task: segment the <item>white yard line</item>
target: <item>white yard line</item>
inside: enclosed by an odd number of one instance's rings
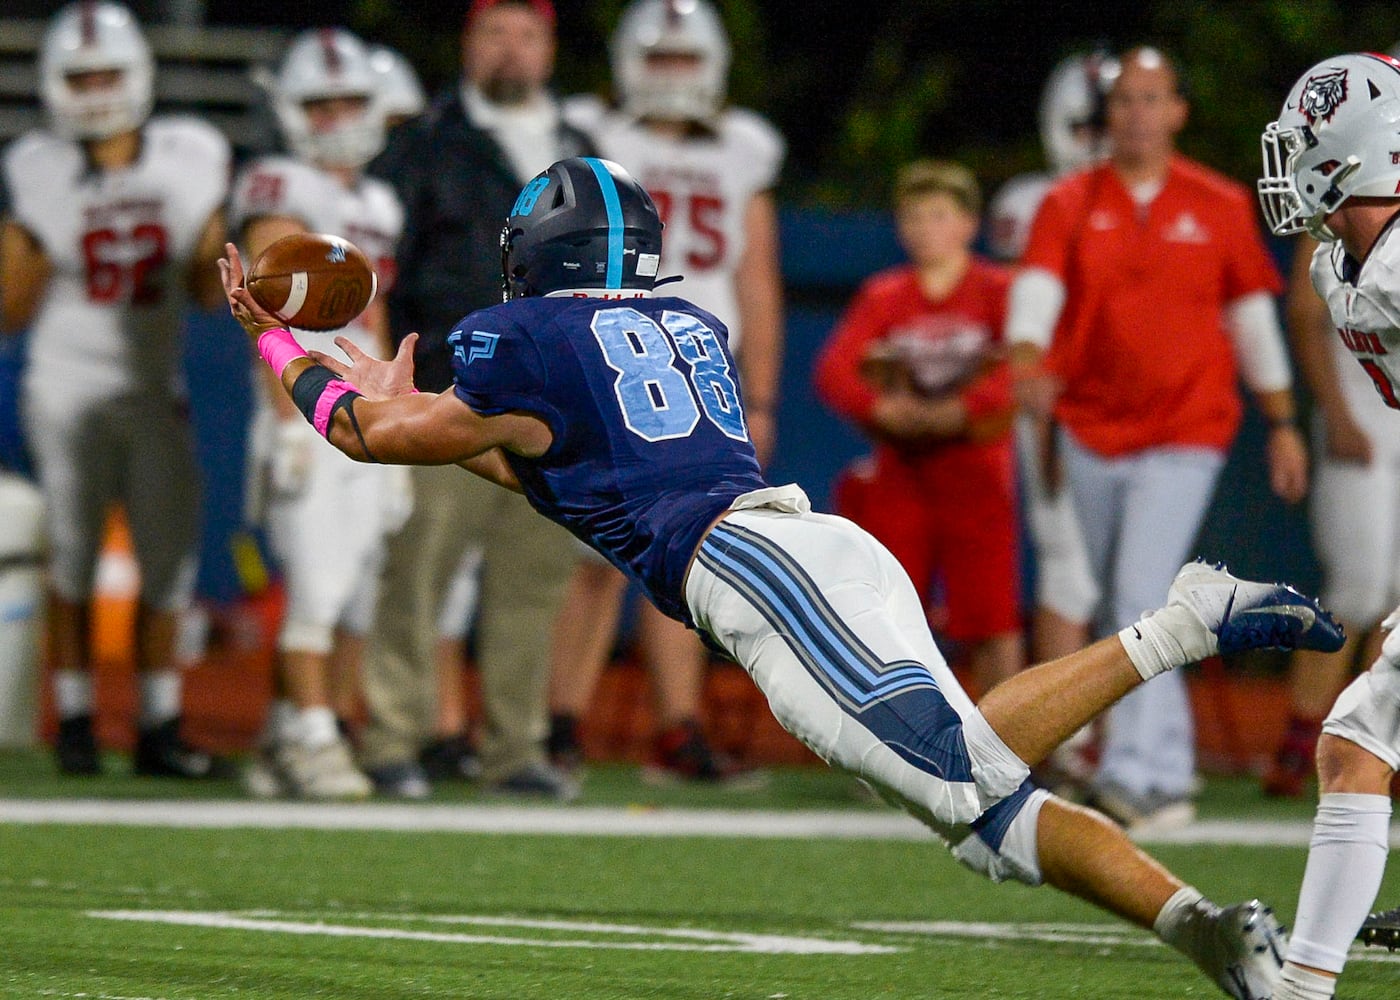
[[[7,800],[0,800],[0,823],[92,825],[210,829],[240,828],[565,835],[578,836],[725,837],[915,841],[932,839],[929,831],[911,817],[899,812],[812,810],[785,811],[478,805],[418,805],[379,803],[327,804],[243,801],[131,800]],[[1148,843],[1189,845],[1204,844],[1307,847],[1311,833],[1310,821],[1205,820],[1179,830],[1138,838]],[[1400,827],[1391,832],[1391,846],[1400,847]]]
[[[271,915],[247,916],[229,912],[117,910],[88,912],[88,916],[99,919],[296,935],[541,948],[572,948],[641,951],[721,952],[757,954],[842,955],[888,954],[903,950],[892,946],[845,940],[691,929],[558,921],[520,920],[497,917],[458,917],[457,922],[532,929],[549,929],[601,935],[646,936],[660,939],[651,941],[611,940],[605,937],[543,938],[416,930],[404,927],[363,926],[350,924],[281,919]],[[401,915],[394,919],[402,923],[414,920],[413,916]]]

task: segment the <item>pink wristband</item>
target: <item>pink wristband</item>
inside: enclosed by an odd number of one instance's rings
[[[348,393],[359,394],[353,385],[340,379],[336,379],[328,382],[316,402],[312,423],[316,431],[323,437],[328,437],[330,423],[337,401]]]
[[[284,328],[273,328],[260,335],[258,339],[258,348],[261,356],[279,378],[288,364],[294,359],[308,356],[288,330]]]

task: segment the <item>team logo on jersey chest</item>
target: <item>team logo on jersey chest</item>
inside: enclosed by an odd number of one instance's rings
[[[1344,68],[1310,77],[1305,81],[1300,98],[1298,110],[1307,120],[1309,125],[1316,125],[1319,121],[1323,123],[1330,121],[1338,108],[1347,99],[1348,93],[1347,81],[1348,71]]]

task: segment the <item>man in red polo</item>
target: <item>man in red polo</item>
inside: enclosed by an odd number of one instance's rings
[[[1284,500],[1299,500],[1306,489],[1306,450],[1294,421],[1291,375],[1272,297],[1281,285],[1255,222],[1253,202],[1245,188],[1176,153],[1174,143],[1188,116],[1176,69],[1162,53],[1142,47],[1125,54],[1106,96],[1107,161],[1061,180],[1048,194],[1035,220],[1012,296],[1008,326],[1024,401],[1059,421],[1059,449],[1093,566],[1105,594],[1098,621],[1100,629],[1120,628],[1166,593],[1174,567],[1190,552],[1242,415],[1237,379],[1243,375],[1270,427],[1268,457],[1271,485]],[[1184,683],[1179,677],[1146,688],[1110,713],[1095,793],[1099,805],[1128,826],[1179,824],[1192,818],[1193,731]]]

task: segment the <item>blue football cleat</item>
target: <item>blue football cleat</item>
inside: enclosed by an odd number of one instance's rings
[[[1219,654],[1230,654],[1252,649],[1273,648],[1288,650],[1301,649],[1334,652],[1342,647],[1345,637],[1344,630],[1318,602],[1283,583],[1265,583],[1243,580],[1233,576],[1223,566],[1198,560],[1183,567],[1177,575],[1169,592],[1169,603],[1188,606],[1216,638]]]

